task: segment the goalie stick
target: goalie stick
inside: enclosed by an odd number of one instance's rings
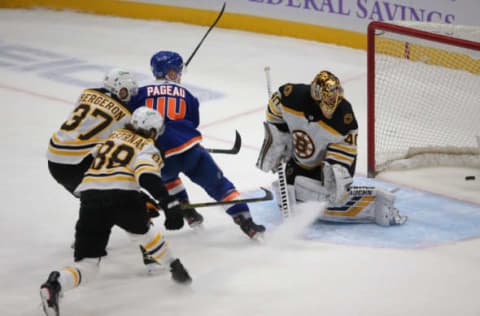
[[[280,200],[280,209],[282,216],[284,219],[289,217],[291,208],[290,207],[290,203],[288,195],[288,191],[287,186],[285,170],[285,162],[282,161],[279,165],[277,169],[277,173],[279,182]],[[267,87],[268,99],[270,99],[272,95],[271,81],[270,74],[270,67],[266,66],[264,69],[266,80]]]
[[[234,145],[233,146],[231,149],[227,149],[209,148],[205,148],[208,152],[212,153],[229,154],[237,154],[239,151],[241,147],[241,137],[238,131],[234,131],[236,132]]]
[[[188,66],[192,59],[195,55],[198,50],[207,36],[216,25],[222,16],[224,12],[226,6],[226,2],[224,2],[222,7],[218,15],[211,26],[209,28],[198,44],[185,63],[185,67],[189,67]]]
[[[263,197],[249,198],[232,200],[228,201],[209,202],[193,203],[189,203],[181,204],[181,207],[184,209],[192,208],[205,207],[213,206],[226,205],[232,204],[247,203],[259,202],[272,200],[273,199],[273,195],[271,191],[261,187],[265,194]]]

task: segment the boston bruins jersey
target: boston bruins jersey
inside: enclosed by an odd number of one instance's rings
[[[266,112],[267,122],[277,125],[280,130],[287,131],[291,134],[293,143],[293,157],[298,165],[305,169],[312,169],[321,165],[323,160],[327,161],[333,164],[340,164],[347,168],[353,177],[357,154],[357,136],[358,126],[351,105],[346,99],[342,98],[331,119],[326,118],[322,113],[318,103],[310,97],[310,85],[302,84],[284,84],[272,95]]]
[[[153,140],[145,138],[129,130],[124,129],[120,129],[113,132],[109,138],[98,145],[92,152],[94,159],[89,169],[87,170],[81,183],[76,189],[76,193],[88,190],[107,190],[111,189],[130,190],[140,191],[139,178],[143,173],[150,173],[160,177],[160,171],[163,165],[163,161],[159,152],[155,146]]]
[[[74,109],[58,131],[51,137],[47,153],[47,159],[52,162],[64,164],[77,164],[84,159],[87,154],[100,142],[108,137],[115,130],[122,127],[130,121],[131,116],[130,112],[121,102],[110,96],[106,89],[86,89],[80,96]]]

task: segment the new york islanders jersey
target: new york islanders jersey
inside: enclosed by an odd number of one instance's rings
[[[140,175],[144,173],[150,173],[160,177],[160,171],[163,165],[163,161],[159,152],[155,145],[153,140],[145,138],[127,129],[118,129],[112,133],[110,137],[95,148],[92,152],[94,159],[89,169],[87,170],[81,183],[76,189],[76,193],[88,190],[106,190],[110,189],[131,190],[139,191],[140,187],[138,183]]]
[[[83,160],[98,143],[107,138],[115,130],[122,127],[130,121],[131,115],[130,111],[120,102],[114,98],[104,89],[86,89],[82,93],[79,98],[74,109],[69,115],[67,119],[57,131],[51,137],[47,153],[47,159],[52,162],[64,164],[76,164]]]
[[[139,88],[138,94],[134,97],[130,103],[133,110],[141,106],[146,106],[156,110],[164,117],[165,123],[165,132],[157,139],[156,144],[162,151],[165,157],[173,156],[181,153],[189,149],[200,142],[202,138],[201,134],[197,129],[199,125],[199,104],[198,99],[191,94],[185,87],[180,84],[171,81],[159,80]]]
[[[310,85],[302,84],[287,84],[282,86],[272,95],[266,113],[267,121],[287,128],[292,136],[294,158],[298,165],[306,169],[310,169],[321,166],[323,159],[333,164],[337,163],[342,165],[348,169],[351,175],[354,175],[357,153],[357,138],[358,126],[351,105],[346,99],[342,98],[331,119],[327,119],[322,113],[318,104],[310,96]]]

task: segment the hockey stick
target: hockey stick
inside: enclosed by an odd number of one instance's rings
[[[226,6],[226,2],[224,2],[222,7],[217,17],[213,23],[209,28],[196,47],[187,60],[185,64],[185,67],[187,67],[194,56],[200,47],[207,36],[216,25],[222,16],[224,12]]]
[[[241,137],[237,130],[236,132],[234,146],[230,149],[225,149],[209,148],[205,148],[208,152],[212,153],[231,154],[237,154],[239,151],[241,147]]]
[[[262,187],[261,188],[265,193],[264,197],[251,198],[239,199],[227,201],[210,202],[196,203],[186,203],[181,205],[183,209],[214,206],[225,205],[244,203],[250,203],[257,202],[268,201],[273,199],[273,195],[272,192]]]
[[[288,195],[288,191],[287,186],[285,170],[285,164],[283,161],[278,165],[277,171],[279,182],[280,200],[281,198],[280,209],[283,218],[288,218],[290,215],[290,203]],[[270,72],[270,67],[266,66],[264,69],[266,78],[267,90],[268,95],[268,99],[270,99],[272,95],[271,81]]]

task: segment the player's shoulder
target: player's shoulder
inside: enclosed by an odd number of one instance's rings
[[[287,83],[279,87],[280,98],[280,102],[285,106],[291,108],[295,110],[303,110],[305,104],[311,103],[310,92],[310,85],[305,84],[291,83]]]
[[[114,96],[111,92],[104,88],[87,88],[83,90],[82,95],[91,95],[100,96],[100,97],[109,99],[118,103],[122,103],[121,102],[115,95]]]
[[[343,98],[342,98],[335,112],[334,119],[337,120],[339,125],[343,125],[347,130],[357,129],[358,128],[358,124],[351,104],[347,99]]]
[[[346,113],[354,113],[353,108],[351,104],[347,99],[343,98],[342,99],[338,105],[337,109],[339,112]]]
[[[302,98],[310,95],[310,85],[298,83],[287,83],[281,86],[280,85],[279,91],[282,97],[283,98],[287,99]]]

